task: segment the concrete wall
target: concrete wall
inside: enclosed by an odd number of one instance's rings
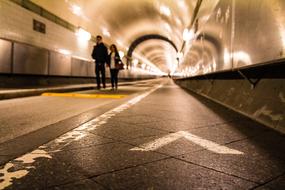
[[[280,71],[280,75],[277,77],[252,78],[251,81],[254,82],[258,81],[255,86],[246,79],[242,77],[219,77],[220,74],[208,76],[208,75],[197,77],[187,78],[175,80],[177,84],[184,88],[206,97],[229,108],[245,115],[263,124],[283,133],[285,133],[285,79],[284,74],[281,73],[284,67]],[[236,76],[240,75],[235,71],[230,71],[231,76],[233,72]]]
[[[60,49],[64,49],[70,51],[72,55],[80,57],[87,59],[91,59],[90,53],[91,54],[94,43],[90,42],[85,42],[78,40],[74,32],[65,28],[42,17],[20,6],[9,0],[0,0],[0,38],[7,39],[32,45],[37,47],[44,48],[49,50],[56,51]],[[46,33],[44,34],[33,30],[33,18],[45,24],[46,26]]]
[[[0,74],[22,74],[27,75],[62,76],[85,77],[95,77],[95,69],[94,62],[89,60],[82,59],[76,58],[53,51],[22,43],[11,41],[5,40],[0,38],[0,45],[1,49],[0,58]]]
[[[0,74],[14,74],[35,75],[69,77],[95,77],[95,66],[91,56],[94,43],[90,41],[82,41],[77,38],[74,31],[68,29],[16,4],[16,3],[9,0],[0,0],[0,7]],[[119,73],[121,78],[131,78],[135,79],[148,78],[154,78],[155,76],[145,73],[132,70],[125,70]],[[36,19],[46,25],[46,33],[41,33],[33,30],[33,20]],[[70,54],[66,55],[60,52],[60,50],[68,50]],[[106,72],[106,77],[110,76],[108,69]]]
[[[0,38],[0,45],[1,49],[0,56],[0,74],[10,74],[33,75],[51,76],[70,77],[76,77],[95,78],[95,63],[92,61],[75,57],[71,57],[70,55],[66,55],[53,51],[17,42],[5,40]],[[134,79],[155,78],[156,76],[150,74],[143,70],[137,69],[132,69],[128,70],[120,70],[119,77],[123,79],[127,79],[129,78]],[[110,73],[108,68],[106,68],[106,77],[109,78],[110,77]]]
[[[284,120],[285,114],[285,69],[284,65],[285,55],[285,0],[220,0],[212,14],[206,21],[198,15],[192,29],[195,30],[195,37],[190,43],[186,44],[185,58],[178,71],[183,78],[175,81],[179,85],[194,92],[211,99],[285,134],[285,124]],[[257,82],[256,87],[249,82]]]

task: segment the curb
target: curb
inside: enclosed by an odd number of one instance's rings
[[[46,92],[68,92],[78,90],[85,90],[94,89],[95,85],[94,84],[92,85],[81,86],[75,87],[61,87],[47,88],[29,89],[15,90],[11,92],[7,91],[1,92],[0,90],[0,100],[16,98],[23,97],[34,96],[39,95]]]

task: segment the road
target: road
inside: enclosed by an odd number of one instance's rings
[[[120,91],[114,92],[109,90],[99,91],[94,90],[69,93],[67,96],[55,94],[44,96],[6,100],[1,102],[1,118],[5,123],[2,128],[0,150],[0,188],[13,189],[285,189],[285,140],[284,136],[262,125],[195,94],[184,90],[177,86],[169,79],[145,81],[120,87]],[[85,97],[89,94],[106,94],[99,97]],[[77,94],[76,97],[70,97],[70,94]],[[127,96],[114,98],[123,94]],[[112,94],[113,98],[105,96]]]

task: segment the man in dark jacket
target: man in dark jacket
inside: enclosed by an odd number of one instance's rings
[[[108,51],[106,47],[102,41],[102,36],[99,36],[99,34],[96,38],[96,46],[94,46],[92,54],[92,58],[95,60],[95,69],[97,85],[97,89],[99,89],[101,88],[100,83],[101,83],[100,76],[100,72],[102,76],[102,80],[103,88],[106,88],[105,79],[105,64],[107,61],[108,55]]]

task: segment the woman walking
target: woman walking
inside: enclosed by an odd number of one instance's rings
[[[112,90],[119,88],[118,87],[118,77],[119,69],[121,69],[122,64],[123,64],[120,58],[116,45],[112,44],[110,47],[110,51],[111,51],[109,55],[108,56],[108,62],[107,62],[110,69],[111,81],[112,86]]]

